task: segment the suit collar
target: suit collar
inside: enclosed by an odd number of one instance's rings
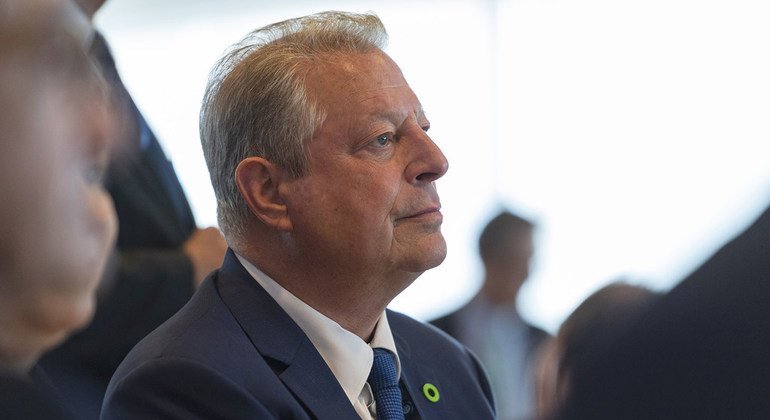
[[[354,409],[333,374],[308,338],[297,325],[250,275],[239,262],[232,250],[228,250],[217,280],[217,286],[220,296],[256,349],[262,356],[278,363],[270,363],[278,376],[302,404],[318,418],[358,419]]]
[[[432,369],[427,366],[431,365],[415,358],[408,342],[400,333],[400,324],[394,319],[392,311],[388,310],[387,313],[389,317],[391,326],[402,366],[401,380],[409,395],[404,397],[405,401],[410,399],[414,407],[417,411],[418,415],[413,414],[408,418],[421,418],[425,419],[436,418],[441,418],[445,416],[445,412],[437,410],[442,407],[443,401],[439,400],[435,402],[431,402],[426,396],[425,385],[433,385],[439,392],[442,388],[442,384],[438,374]]]

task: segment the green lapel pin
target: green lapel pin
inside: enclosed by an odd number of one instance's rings
[[[422,389],[425,396],[429,401],[435,403],[439,401],[440,397],[439,391],[436,386],[430,383],[427,383],[423,385]]]

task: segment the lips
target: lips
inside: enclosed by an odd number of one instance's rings
[[[440,206],[436,206],[419,212],[409,217],[418,217],[427,214],[438,212],[440,212]]]
[[[441,218],[443,217],[440,211],[441,207],[440,204],[436,204],[425,207],[420,207],[420,209],[409,212],[407,216],[400,217],[396,219],[396,222],[423,219]]]

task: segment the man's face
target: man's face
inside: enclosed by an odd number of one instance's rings
[[[0,150],[0,219],[2,262],[2,287],[0,291],[0,311],[3,334],[0,351],[9,358],[33,355],[57,343],[68,332],[88,321],[93,311],[95,290],[106,262],[116,232],[116,222],[111,200],[101,186],[95,173],[106,158],[106,141],[109,126],[105,108],[98,102],[97,95],[89,86],[64,86],[62,81],[26,80],[23,74],[15,73],[22,82],[16,87],[7,83],[0,94],[3,109],[14,110],[0,118],[2,128]]]
[[[447,159],[427,134],[429,123],[418,100],[393,61],[385,53],[373,52],[365,54],[336,55],[314,67],[307,76],[307,84],[311,96],[325,113],[326,118],[309,143],[309,174],[285,184],[282,195],[287,201],[295,240],[305,259],[321,269],[362,279],[392,279],[397,293],[424,271],[441,263],[446,256],[446,243],[440,231],[442,217],[435,181],[447,171]]]
[[[515,300],[523,284],[529,276],[531,262],[534,252],[534,240],[532,231],[526,230],[513,233],[500,245],[495,257],[486,262],[487,276],[487,281],[493,283],[488,286],[492,289],[496,299],[503,301],[511,301]]]

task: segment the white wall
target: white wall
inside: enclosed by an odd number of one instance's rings
[[[450,248],[446,263],[423,276],[391,305],[420,318],[430,318],[464,303],[479,285],[480,268],[475,256],[475,241],[482,224],[502,203],[537,220],[539,252],[532,277],[519,302],[526,317],[551,331],[589,292],[622,275],[659,289],[670,287],[727,238],[736,233],[770,201],[770,29],[770,6],[761,0],[620,0],[438,1],[400,0],[275,2],[239,0],[110,0],[96,20],[112,45],[125,81],[173,160],[201,225],[216,224],[213,196],[198,140],[197,114],[208,70],[226,47],[253,29],[276,20],[329,9],[376,12],[386,24],[391,38],[389,50],[425,106],[432,123],[431,133],[450,159],[450,173],[439,182],[445,217],[444,231]]]

